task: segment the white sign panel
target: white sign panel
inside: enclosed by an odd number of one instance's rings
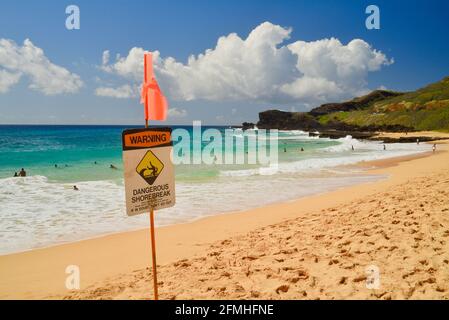
[[[135,129],[125,130],[122,135],[124,169],[125,191],[127,215],[131,216],[143,213],[147,213],[152,209],[157,210],[174,206],[175,204],[175,188],[174,169],[171,155],[172,151],[171,132],[171,128],[149,128],[145,129]]]

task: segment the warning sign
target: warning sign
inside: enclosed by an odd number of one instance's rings
[[[171,128],[148,128],[146,129],[135,129],[125,130],[122,135],[125,187],[125,191],[127,214],[130,216],[149,212],[152,207],[155,210],[174,206],[175,202],[175,189],[174,170],[171,155],[172,151],[171,132]]]
[[[161,172],[164,167],[163,163],[157,158],[150,149],[145,155],[139,164],[136,169],[138,174],[149,184],[152,185]]]

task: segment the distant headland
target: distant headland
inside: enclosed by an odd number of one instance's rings
[[[400,132],[404,133],[399,142],[410,142],[415,139],[416,135],[407,136],[409,132],[426,131],[438,131],[449,132],[449,76],[439,81],[412,92],[399,92],[384,90],[376,90],[364,96],[358,97],[351,100],[339,103],[326,103],[307,112],[291,112],[276,110],[268,110],[259,113],[259,120],[256,124],[246,122],[242,124],[243,129],[248,129],[256,126],[261,129],[300,130],[308,131],[312,135],[318,131],[321,137],[338,138],[349,134],[356,138],[377,139],[377,132]],[[430,141],[433,137],[423,137],[422,141]]]

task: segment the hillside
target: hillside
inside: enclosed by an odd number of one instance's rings
[[[306,113],[296,112],[286,112],[271,110],[260,113],[257,127],[262,128],[294,129],[311,130],[325,130],[332,129],[350,131],[411,131],[432,130],[449,131],[449,76],[440,81],[429,85],[416,91],[403,93],[383,90],[376,90],[367,95],[344,102],[324,104]]]
[[[319,116],[327,114],[334,112],[345,111],[351,111],[363,109],[367,106],[378,101],[382,101],[386,99],[391,97],[395,97],[403,95],[403,93],[383,90],[376,90],[364,96],[355,98],[349,101],[341,103],[330,103],[324,104],[319,107],[312,109],[309,113],[314,116]]]

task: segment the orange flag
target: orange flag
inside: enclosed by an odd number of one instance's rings
[[[144,58],[144,81],[142,85],[141,97],[141,101],[144,105],[145,116],[145,120],[158,120],[162,121],[166,120],[168,105],[167,101],[165,97],[160,89],[153,72],[152,53],[145,53]]]

